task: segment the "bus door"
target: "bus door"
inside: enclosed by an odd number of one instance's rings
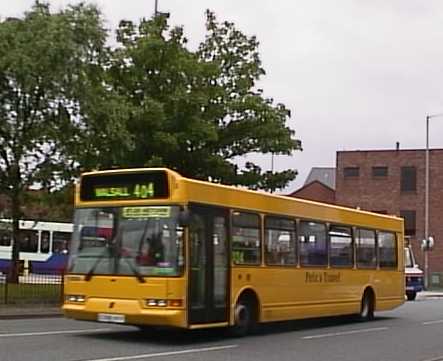
[[[228,257],[227,236],[228,212],[222,209],[210,207],[196,206],[189,207],[192,215],[189,229],[190,249],[189,294],[189,318],[189,324],[194,324],[224,322],[228,321]]]

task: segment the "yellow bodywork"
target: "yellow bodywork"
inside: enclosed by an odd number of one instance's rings
[[[99,313],[125,315],[125,323],[139,325],[161,325],[179,327],[187,327],[186,296],[186,283],[185,278],[153,278],[146,277],[146,283],[140,283],[135,277],[121,276],[93,276],[88,282],[81,275],[66,275],[64,295],[82,295],[86,298],[84,303],[65,302],[63,306],[64,314],[70,318],[85,320],[96,321]],[[145,304],[148,299],[183,300],[183,304],[179,307],[149,307]]]
[[[257,296],[259,304],[259,322],[265,322],[359,313],[363,293],[368,286],[375,293],[375,311],[388,310],[403,304],[405,296],[403,222],[400,218],[299,199],[252,191],[184,178],[172,171],[166,170],[168,174],[170,195],[168,199],[144,200],[112,202],[112,206],[161,205],[170,204],[186,206],[190,203],[218,206],[234,210],[252,211],[261,214],[281,215],[288,217],[395,232],[397,237],[397,269],[371,269],[316,267],[294,267],[265,266],[263,262],[258,266],[231,266],[230,275],[228,324],[234,324],[234,308],[241,293],[246,290],[252,290]],[[187,270],[182,277],[174,278],[145,277],[146,283],[139,283],[136,277],[122,276],[94,276],[87,282],[82,275],[67,275],[65,279],[65,295],[83,295],[87,298],[83,304],[65,302],[63,309],[67,317],[85,320],[96,320],[99,313],[124,314],[127,324],[161,325],[188,328],[194,328],[187,321]],[[146,307],[143,301],[149,298],[170,299],[183,299],[182,307]],[[110,206],[109,202],[81,202],[77,188],[75,207],[95,207]],[[128,170],[113,170],[108,173],[138,172],[142,169]],[[186,248],[186,263],[189,268],[189,243]],[[262,247],[262,261],[264,258],[264,247]]]

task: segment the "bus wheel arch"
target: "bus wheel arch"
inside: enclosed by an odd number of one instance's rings
[[[376,298],[375,293],[371,286],[367,286],[369,287],[366,287],[362,295],[361,302],[360,306],[359,319],[363,321],[369,321],[374,319],[374,313],[376,306]]]
[[[240,294],[237,298],[234,309],[234,316],[233,314],[234,323],[231,329],[231,333],[235,336],[243,336],[253,331],[258,323],[260,318],[259,311],[259,307],[260,303],[256,292],[249,288],[242,290]]]

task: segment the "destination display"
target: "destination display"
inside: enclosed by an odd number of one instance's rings
[[[80,199],[83,201],[102,201],[125,200],[140,200],[147,199],[164,198],[168,197],[168,187],[167,174],[163,171],[151,171],[140,173],[130,173],[120,174],[112,173],[96,175],[85,175],[81,178],[80,191]]]

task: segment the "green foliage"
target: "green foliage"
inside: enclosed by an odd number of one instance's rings
[[[207,37],[195,52],[186,48],[187,41],[181,27],[170,28],[165,18],[161,16],[148,20],[143,19],[138,25],[128,21],[121,22],[117,34],[117,39],[120,45],[112,54],[112,65],[109,72],[112,89],[125,98],[130,110],[126,125],[132,147],[116,165],[136,167],[161,165],[173,168],[185,175],[230,184],[239,184],[254,188],[273,190],[284,186],[297,175],[292,169],[277,173],[263,172],[259,166],[250,162],[241,170],[236,163],[237,157],[253,153],[291,154],[295,150],[300,149],[300,142],[294,138],[294,132],[285,125],[290,116],[289,110],[282,104],[274,104],[272,99],[264,97],[262,91],[255,89],[255,83],[264,73],[258,51],[258,43],[255,37],[248,37],[234,27],[232,22],[217,23],[214,13],[207,11]]]
[[[48,5],[36,2],[31,11],[26,13],[23,19],[8,19],[0,23],[0,178],[1,191],[10,194],[17,193],[39,180],[43,180],[45,186],[53,186],[72,160],[71,154],[64,154],[64,141],[73,137],[72,130],[80,126],[80,108],[82,101],[96,89],[90,89],[100,81],[101,68],[100,57],[106,38],[106,33],[102,26],[99,12],[95,7],[82,5],[72,6],[57,14],[50,14]]]
[[[87,132],[96,122],[94,115],[84,115],[81,108],[90,109],[96,100],[95,96],[102,83],[104,46],[107,34],[103,27],[101,15],[95,7],[81,4],[69,7],[55,14],[51,14],[48,5],[37,2],[21,19],[6,19],[0,23],[0,192],[10,198],[12,205],[10,214],[14,221],[14,238],[19,229],[17,221],[22,215],[22,205],[25,192],[29,186],[39,181],[48,189],[59,186],[62,179],[67,177],[77,161],[72,144],[79,140],[83,131]],[[18,244],[14,241],[13,260],[18,259]]]
[[[184,175],[223,183],[244,185],[254,189],[272,190],[283,187],[297,175],[293,169],[275,173],[264,171],[256,164],[249,162],[243,167],[238,166],[238,159],[252,153],[290,154],[301,147],[293,130],[286,125],[291,113],[286,107],[265,96],[255,84],[265,73],[260,60],[257,39],[244,34],[229,22],[219,23],[211,11],[206,14],[206,37],[197,50],[189,50],[183,27],[170,27],[165,17],[159,16],[138,22],[122,21],[117,32],[118,47],[111,49],[105,45],[108,37],[102,16],[96,6],[79,4],[52,14],[48,5],[37,1],[21,19],[7,19],[0,22],[0,191],[12,200],[11,217],[20,219],[25,193],[30,185],[40,184],[44,190],[38,197],[31,197],[33,204],[43,204],[50,208],[62,199],[64,192],[57,192],[84,170],[120,167],[165,166],[175,169]],[[67,216],[64,209],[49,214],[61,219]]]

